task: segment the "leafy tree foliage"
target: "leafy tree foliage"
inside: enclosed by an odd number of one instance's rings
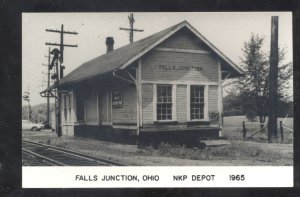
[[[35,122],[45,122],[47,118],[47,114],[46,116],[47,110],[47,105],[48,104],[45,103],[41,104],[35,105],[31,107],[32,115],[32,121]],[[28,106],[26,105],[27,106],[22,106],[22,119],[27,120],[28,118]],[[51,103],[50,106],[50,112],[54,111],[54,104]],[[50,121],[52,117],[50,113]]]
[[[264,37],[257,35],[252,34],[249,41],[245,42],[242,50],[243,56],[241,59],[241,66],[246,74],[240,78],[239,83],[239,91],[242,101],[242,107],[248,119],[252,120],[258,116],[260,123],[264,123],[265,119],[268,114],[268,105],[269,83],[269,70],[270,66],[269,59],[269,54],[266,54],[262,49],[264,42]],[[288,81],[292,75],[292,63],[284,63],[286,52],[284,49],[279,49],[279,55],[278,59],[279,63],[278,70],[278,98],[282,100],[287,99],[287,94],[286,96],[285,91],[289,86]]]

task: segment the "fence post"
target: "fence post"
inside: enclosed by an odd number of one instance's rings
[[[281,138],[281,142],[285,141],[284,140],[283,126],[282,121],[280,121],[280,130]]]
[[[244,121],[242,122],[243,128],[242,133],[243,131],[243,138],[245,142],[246,138],[246,131],[245,122]]]

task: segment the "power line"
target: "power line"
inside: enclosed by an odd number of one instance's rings
[[[48,32],[59,33],[60,35],[60,43],[52,43],[48,42],[44,43],[47,45],[54,46],[59,46],[59,49],[55,48],[50,52],[50,48],[49,51],[49,56],[48,54],[49,58],[51,53],[53,56],[51,64],[50,61],[50,57],[48,60],[48,71],[52,70],[54,67],[54,73],[51,77],[51,79],[55,80],[54,84],[58,85],[61,78],[63,78],[63,71],[65,67],[62,65],[64,60],[64,47],[78,47],[78,45],[64,44],[64,34],[66,34],[77,35],[78,33],[74,31],[65,31],[64,29],[64,25],[62,24],[60,30],[48,29],[45,30]],[[51,92],[50,87],[50,74],[48,76],[48,86],[47,91],[42,92],[49,100],[49,97],[55,97],[55,101],[56,125],[56,131],[59,138],[62,134],[61,129],[61,115],[60,102],[61,96],[58,90],[53,93]],[[58,59],[60,63],[58,67]]]
[[[47,42],[44,44],[54,46],[59,46],[60,48],[60,61],[61,65],[63,63],[63,59],[64,47],[78,47],[78,45],[76,45],[64,44],[64,34],[66,34],[77,35],[78,33],[74,31],[73,32],[69,31],[65,31],[64,29],[64,25],[62,23],[61,28],[61,30],[46,29],[47,32],[59,33],[60,35],[60,41],[59,45],[58,43],[53,43]]]
[[[46,74],[47,76],[47,81],[45,80],[42,81],[47,83],[47,89],[49,89],[50,85],[50,73],[51,75],[50,68],[50,62],[51,54],[50,52],[51,50],[49,46],[48,50],[48,54],[49,55],[45,56],[48,60],[48,64],[42,64],[43,66],[47,66],[47,73],[43,72],[42,73],[42,74]],[[52,95],[50,94],[39,94],[43,97],[46,97],[47,99],[47,113],[46,115],[47,119],[45,124],[45,128],[50,128],[48,129],[52,128],[50,126],[50,97],[52,97]]]

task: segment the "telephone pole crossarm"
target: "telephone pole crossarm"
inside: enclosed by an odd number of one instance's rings
[[[134,25],[135,20],[134,19],[133,13],[132,13],[128,16],[130,28],[123,28],[121,27],[118,29],[122,30],[129,31],[129,39],[130,43],[133,43],[133,36],[134,32],[142,32],[145,30],[139,29],[135,29],[133,25]]]
[[[51,32],[58,33],[71,34],[76,35],[79,33],[75,32],[67,31],[56,30],[50,29],[46,29],[47,32]]]
[[[132,29],[124,28],[120,27],[119,29],[121,30],[125,30],[129,31],[133,30],[134,31],[143,32],[145,30],[137,29]]]
[[[46,42],[45,45],[56,46],[61,46],[61,44],[56,43],[52,43]],[[77,45],[63,44],[64,47],[78,47],[78,45]]]

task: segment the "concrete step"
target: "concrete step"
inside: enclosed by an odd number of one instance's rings
[[[217,139],[219,140],[201,140],[201,143],[205,144],[206,147],[210,147],[221,146],[231,145],[230,141],[221,139]]]

